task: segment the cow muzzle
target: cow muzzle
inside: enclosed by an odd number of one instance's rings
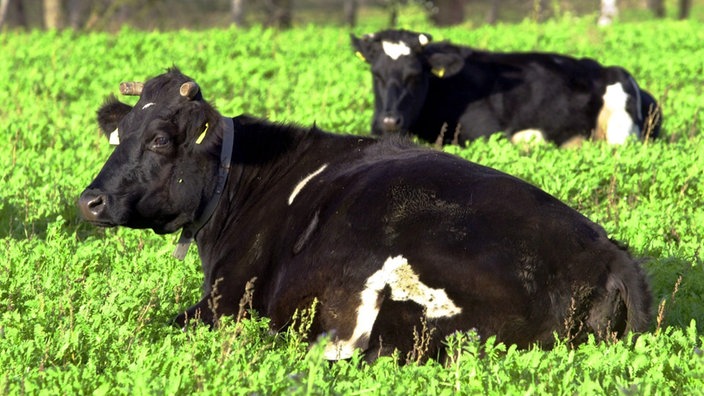
[[[381,118],[381,123],[382,129],[384,133],[396,133],[400,132],[403,122],[403,118],[400,116],[390,115],[386,115]]]
[[[104,219],[104,214],[106,210],[107,202],[107,198],[105,194],[90,190],[86,190],[81,195],[78,202],[78,206],[82,216],[87,221],[99,225],[110,225],[110,223]]]

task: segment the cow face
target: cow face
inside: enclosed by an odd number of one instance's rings
[[[372,133],[378,135],[390,133],[399,133],[408,134],[410,127],[417,119],[425,103],[431,78],[447,78],[459,72],[462,66],[460,57],[428,51],[428,44],[431,40],[431,35],[401,30],[387,30],[359,37],[351,36],[352,44],[358,56],[370,64],[373,77],[373,86],[375,98],[375,112],[372,123]]]
[[[133,106],[122,103],[112,96],[98,111],[98,120],[102,130],[116,147],[97,176],[81,195],[78,202],[83,218],[98,226],[125,226],[135,228],[151,228],[158,233],[174,232],[195,218],[211,188],[218,161],[220,137],[218,133],[219,114],[201,97],[197,84],[176,69],[172,69],[140,86],[122,85],[123,93],[141,94],[139,101]]]

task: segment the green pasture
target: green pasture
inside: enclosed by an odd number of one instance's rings
[[[205,96],[225,115],[249,114],[341,132],[367,134],[372,113],[371,77],[365,64],[352,55],[348,28],[305,25],[285,32],[260,28],[145,33],[126,28],[116,33],[38,32],[0,32],[0,312],[0,394],[186,395],[191,394],[362,394],[385,395],[434,394],[566,394],[691,395],[704,393],[704,266],[701,256],[704,227],[704,25],[698,22],[658,21],[626,22],[602,29],[595,27],[592,18],[565,18],[543,24],[526,23],[488,27],[432,28],[420,20],[402,20],[403,26],[431,33],[432,37],[494,50],[540,50],[592,57],[603,63],[622,65],[662,103],[665,116],[663,136],[659,141],[614,147],[590,142],[579,149],[561,150],[551,145],[515,146],[498,137],[445,150],[457,155],[513,174],[550,192],[604,226],[613,237],[627,244],[648,270],[654,297],[652,329],[639,337],[611,343],[588,343],[576,348],[560,343],[552,351],[522,350],[488,341],[480,344],[472,334],[458,334],[447,341],[451,359],[447,363],[399,364],[389,357],[369,366],[356,358],[331,365],[322,358],[322,343],[304,339],[305,316],[288,333],[270,334],[266,318],[253,317],[239,323],[229,320],[212,332],[201,326],[184,332],[169,325],[175,314],[199,299],[202,276],[195,248],[182,263],[170,257],[177,235],[158,236],[149,231],[94,228],[81,222],[74,203],[112,150],[95,122],[95,111],[110,93],[118,95],[118,83],[127,80],[144,80],[175,64],[199,82]],[[380,28],[369,25],[353,30],[360,35]]]

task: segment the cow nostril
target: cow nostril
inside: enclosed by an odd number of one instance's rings
[[[106,200],[104,194],[98,194],[84,193],[79,200],[79,207],[83,216],[87,220],[94,220],[98,218],[104,210],[106,205]]]
[[[401,125],[401,117],[385,116],[382,120],[382,124],[384,128],[385,131],[390,132],[394,132],[399,130]]]
[[[88,207],[91,211],[96,211],[100,209],[100,208],[104,206],[104,200],[102,196],[98,196],[91,200],[87,203]]]

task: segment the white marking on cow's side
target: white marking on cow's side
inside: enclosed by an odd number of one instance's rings
[[[116,146],[120,144],[118,128],[117,128],[109,134],[109,144],[112,145]]]
[[[544,135],[542,131],[537,129],[527,129],[516,132],[512,135],[510,139],[512,143],[516,144],[519,143],[524,143],[543,142],[546,140]]]
[[[611,85],[607,86],[603,99],[603,106],[598,117],[597,134],[597,138],[603,138],[610,144],[622,144],[626,142],[630,135],[634,135],[638,136],[640,132],[639,128],[634,122],[632,118],[627,111],[626,105],[629,95],[624,91],[623,87],[619,82]]]
[[[420,45],[423,46],[427,45],[430,41],[430,40],[427,35],[421,34],[420,34],[418,38]]]
[[[288,204],[291,205],[295,198],[309,181],[319,174],[325,170],[328,164],[324,164],[318,169],[301,180],[294,188],[288,199]]]
[[[431,318],[436,318],[451,317],[460,313],[462,309],[456,306],[443,289],[436,289],[429,287],[421,282],[418,275],[403,256],[400,255],[395,257],[387,259],[382,269],[376,272],[385,279],[385,283],[391,287],[391,299],[395,301],[406,301],[410,300],[424,307],[426,317]]]
[[[402,41],[395,43],[387,41],[382,41],[382,46],[384,53],[394,60],[396,60],[402,56],[410,55],[411,49],[406,43]]]
[[[360,294],[361,302],[357,310],[356,324],[350,338],[346,340],[333,340],[326,347],[324,355],[329,361],[350,358],[356,348],[364,349],[368,347],[369,338],[380,309],[380,295],[387,285],[391,290],[390,298],[395,301],[412,301],[424,307],[426,318],[446,318],[454,316],[462,312],[461,308],[455,305],[443,289],[434,289],[421,282],[418,275],[402,255],[394,257],[389,257],[381,268],[369,277],[365,283],[365,288]]]
[[[142,107],[142,110],[148,109],[147,108],[152,106],[156,104],[154,102],[150,102],[146,104]]]

